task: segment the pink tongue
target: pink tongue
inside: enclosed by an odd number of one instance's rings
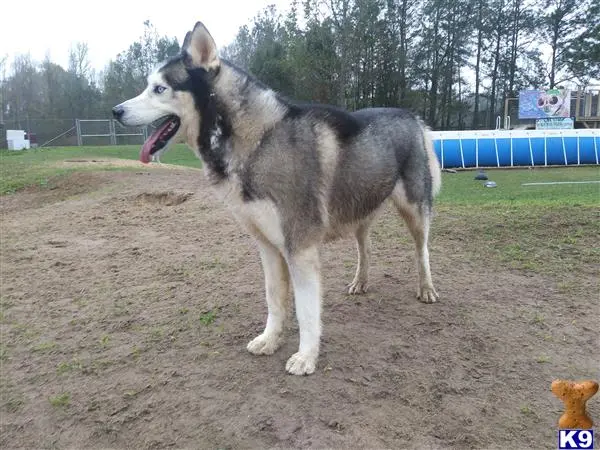
[[[147,164],[151,161],[151,152],[156,142],[166,129],[170,126],[171,122],[168,120],[160,127],[156,129],[143,145],[140,154],[139,158],[142,163]]]
[[[152,149],[155,138],[154,140],[152,136],[143,144],[140,154],[139,158],[142,163],[147,164],[149,163],[151,159],[151,155],[150,153]]]

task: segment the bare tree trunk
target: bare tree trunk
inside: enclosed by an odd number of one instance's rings
[[[4,57],[0,59],[0,124],[4,124],[4,116],[6,97],[6,63],[8,59],[8,56],[4,56]]]
[[[521,12],[521,0],[513,0],[514,4],[512,21],[511,50],[509,68],[509,79],[508,92],[504,95],[514,96],[514,83],[515,85],[516,64],[518,53],[518,43],[520,30]]]
[[[498,68],[500,60],[500,51],[502,32],[502,28],[500,22],[501,18],[499,16],[498,23],[496,41],[496,45],[494,53],[494,62],[492,74],[491,84],[491,88],[489,106],[489,123],[491,128],[495,128],[496,110],[496,102],[498,74]]]
[[[346,89],[349,79],[349,67],[348,63],[349,57],[350,27],[348,23],[350,10],[350,0],[342,0],[341,5],[337,4],[337,8],[334,0],[330,0],[330,6],[336,28],[339,36],[340,66],[340,73],[338,87],[338,100],[339,106],[347,108]]]
[[[473,129],[479,129],[479,104],[481,57],[483,42],[483,0],[478,0],[477,27],[478,27],[477,40],[477,49],[475,69],[475,83],[474,104],[474,108],[472,124]]]
[[[439,10],[436,8],[434,20],[433,41],[431,48],[433,61],[432,62],[431,81],[431,85],[429,93],[429,97],[430,103],[429,108],[428,121],[431,126],[435,126],[437,117],[437,100],[438,94],[439,72],[439,54],[438,41],[439,19]]]
[[[400,38],[399,73],[399,79],[400,101],[403,104],[407,97],[407,85],[406,66],[408,54],[408,41],[407,37],[408,31],[408,0],[402,0],[399,13],[400,32],[399,40]]]
[[[458,78],[458,103],[459,107],[458,120],[458,129],[462,131],[465,127],[464,126],[464,121],[462,103],[462,82],[461,77],[460,66],[459,65],[457,74]]]
[[[556,42],[553,42],[552,46],[551,67],[549,77],[549,88],[552,89],[555,87],[556,67],[556,59],[557,47]]]

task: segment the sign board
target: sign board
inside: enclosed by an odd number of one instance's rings
[[[527,90],[519,92],[519,119],[536,119],[560,117],[570,117],[570,90],[556,89],[550,90]]]
[[[574,129],[574,122],[572,118],[560,118],[545,118],[536,120],[536,130],[561,129]]]

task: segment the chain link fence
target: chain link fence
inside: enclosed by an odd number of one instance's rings
[[[75,131],[75,119],[24,119],[22,120],[8,120],[4,122],[4,130],[23,130],[28,133],[32,146],[40,146],[49,141],[56,138],[52,145],[55,146],[77,146],[77,137]]]
[[[2,138],[0,138],[0,148],[6,148],[6,130],[23,130],[28,134],[32,147],[47,146],[76,146],[80,145],[93,146],[118,145],[137,145],[143,143],[151,129],[150,127],[124,127],[111,119],[97,120],[59,119],[36,119],[26,118],[21,120],[6,120],[0,127]]]

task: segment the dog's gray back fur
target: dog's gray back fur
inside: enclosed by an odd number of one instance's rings
[[[231,124],[238,121],[243,127],[245,122],[235,120],[241,117],[258,117],[272,107],[274,116],[281,115],[279,120],[264,125],[254,148],[246,148],[237,152],[234,136],[237,131],[242,135],[248,134],[243,130],[232,130],[232,141],[224,141],[217,147],[211,149],[212,159],[217,155],[228,165],[224,177],[212,177],[218,183],[225,183],[233,173],[239,178],[244,202],[267,199],[273,202],[279,211],[288,250],[296,249],[329,235],[336,236],[335,228],[359,223],[373,214],[401,182],[408,200],[429,212],[435,190],[434,178],[440,176],[431,172],[433,153],[427,151],[428,136],[425,128],[417,117],[404,109],[386,108],[365,109],[351,113],[329,106],[293,103],[275,94],[249,75],[226,61],[222,61],[222,71],[229,71],[227,88],[214,88],[216,92],[226,92],[229,98],[217,98],[219,117]],[[272,93],[266,105],[257,105],[263,91]],[[329,159],[323,159],[323,152],[333,152]],[[214,79],[215,84],[220,83],[218,74]],[[249,127],[256,127],[256,123],[249,123]]]

